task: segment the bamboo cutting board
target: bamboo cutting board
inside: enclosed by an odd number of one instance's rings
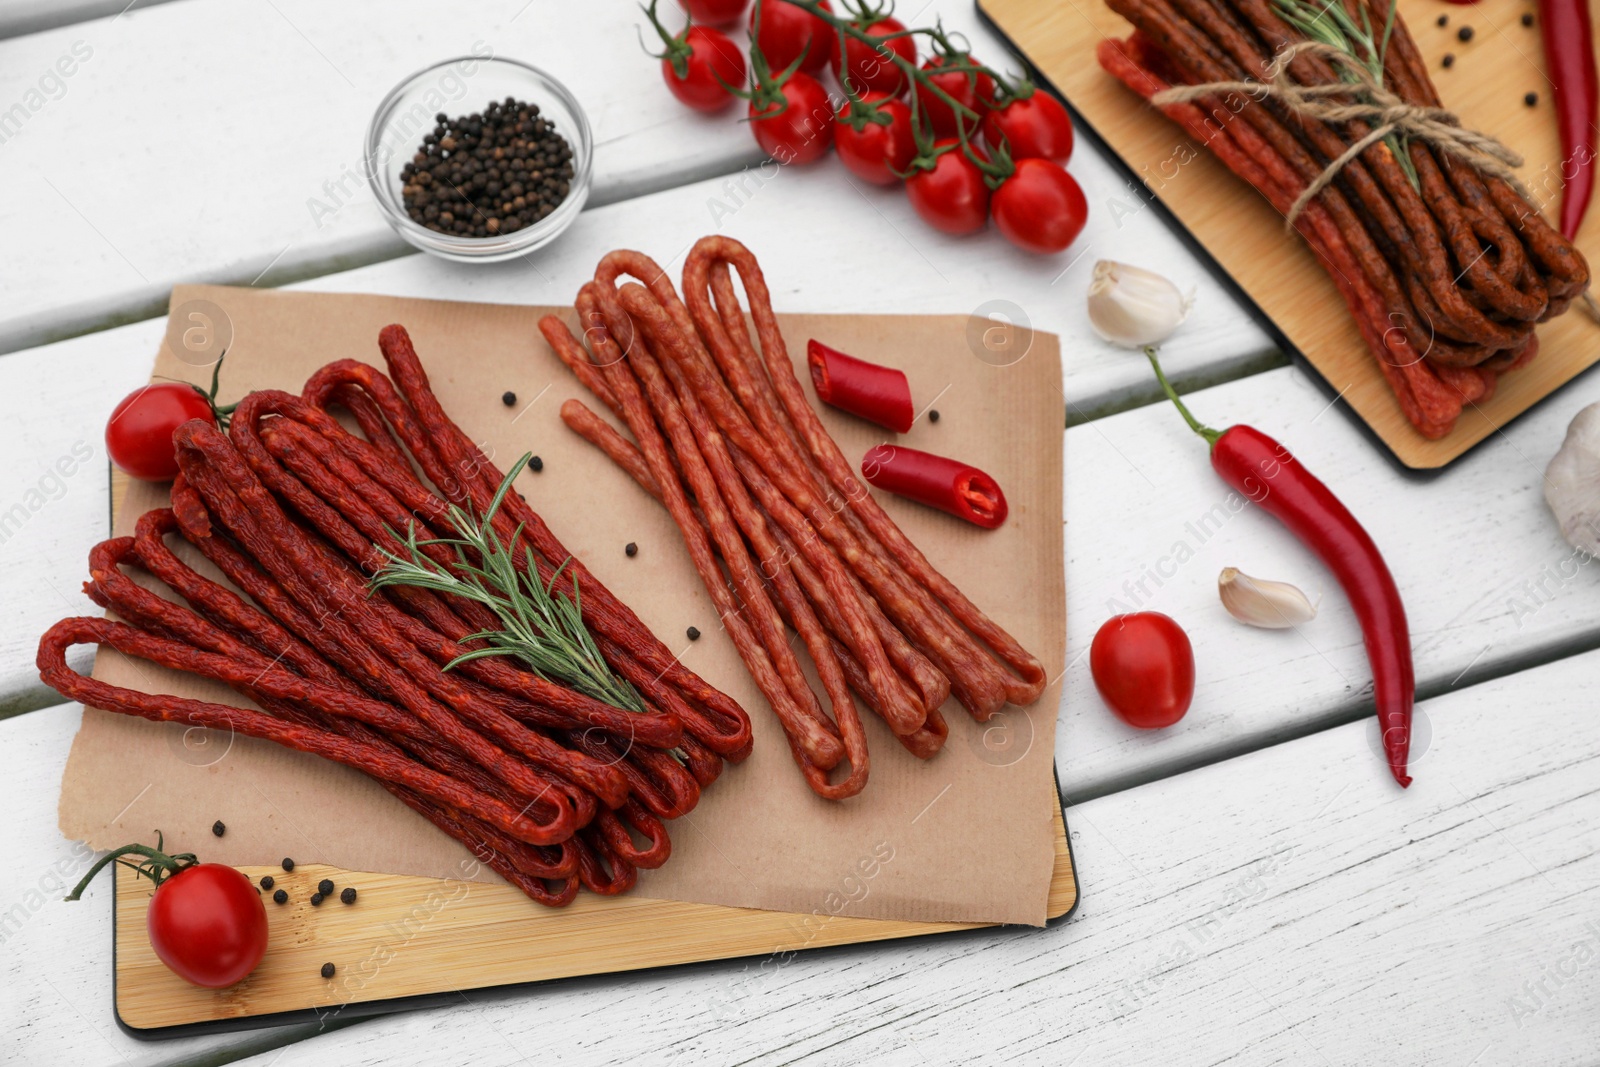
[[[904,899],[896,883],[916,871],[916,901],[936,907],[909,911],[904,903],[878,911],[936,919],[974,918],[938,902],[918,853],[953,869],[987,871],[955,843],[970,822],[987,841],[1003,840],[1006,827],[1031,825],[1037,860],[1028,880],[1030,913],[1059,919],[1078,901],[1071,852],[1048,764],[1053,747],[1047,727],[1014,759],[998,747],[985,759],[998,718],[981,727],[954,706],[950,749],[926,765],[874,744],[874,781],[859,803],[879,797],[877,808],[829,808],[830,840],[839,841],[893,807],[896,770],[945,767],[938,782],[924,777],[907,825],[868,855],[852,851],[834,875],[801,878],[794,904],[693,903],[650,897],[645,880],[633,894],[607,899],[584,893],[567,909],[544,909],[504,883],[480,881],[453,866],[411,868],[412,874],[377,873],[361,862],[300,862],[292,873],[258,863],[262,849],[228,859],[226,852],[279,825],[274,843],[323,848],[310,837],[337,833],[360,782],[336,781],[333,793],[306,793],[255,763],[255,776],[238,771],[244,752],[179,767],[125,819],[112,818],[119,841],[163,826],[171,846],[236,865],[254,881],[269,873],[290,896],[285,906],[268,903],[269,947],[261,966],[241,984],[216,992],[192,987],[163,967],[149,946],[144,922],[152,887],[125,868],[116,868],[115,991],[118,1021],[141,1036],[166,1036],[199,1025],[221,1030],[277,1023],[312,1012],[328,1021],[437,1001],[463,990],[743,956],[780,968],[799,950],[968,929],[984,924],[860,917],[865,907]],[[1002,570],[1011,614],[1048,664],[1065,662],[1059,403],[1036,397],[1013,408],[1041,433],[1028,458],[990,432],[986,405],[1029,382],[1060,381],[1056,340],[1040,333],[999,364],[989,347],[971,348],[971,321],[956,317],[909,322],[892,316],[778,316],[794,352],[806,336],[895,339],[913,384],[932,395],[927,374],[962,385],[941,401],[940,441],[960,456],[993,444],[990,470],[1013,486],[1012,520],[994,541],[936,513],[891,501],[902,525],[959,582],[978,589],[986,565]],[[468,346],[476,358],[452,363],[450,350],[418,342],[448,409],[461,410],[480,393],[491,401],[469,408],[491,439],[510,444],[488,425],[530,413],[516,439],[543,452],[540,505],[578,554],[593,562],[599,544],[625,530],[654,569],[603,578],[678,590],[668,564],[683,552],[675,528],[652,525],[630,507],[655,508],[599,455],[579,450],[554,415],[562,392],[575,389],[551,354]],[[297,319],[313,324],[317,350],[294,355],[314,367],[337,353],[365,355],[379,323],[441,315],[431,329],[495,322],[494,336],[532,337],[538,309],[316,294],[264,293],[211,288],[212,313],[231,315],[233,345],[222,373],[225,400],[248,388],[302,380],[307,370],[289,373],[281,334],[265,327]],[[974,758],[995,767],[1041,768],[1039,806],[1008,809],[1016,818],[957,814],[985,809],[967,771]],[[732,771],[685,822],[673,863],[692,862],[692,848],[711,829],[735,852],[736,817],[716,818],[717,798],[741,783]],[[113,523],[165,502],[164,491],[118,478],[113,481]],[[757,722],[757,752],[738,772],[748,778],[773,740],[763,706],[742,698]],[[313,909],[308,896],[322,877],[359,892],[352,906],[333,897]],[[866,430],[824,410],[847,453],[864,451]],[[785,756],[759,780],[765,793],[779,793],[793,771]],[[738,693],[743,669],[734,659],[707,678]],[[508,383],[534,399],[517,415],[503,407],[499,396]],[[117,735],[116,763],[136,762],[133,735]],[[179,780],[205,783],[178,788],[179,806],[165,807],[156,795]],[[573,513],[556,514],[577,483],[591,488]],[[792,842],[787,851],[827,857],[826,841]],[[1036,707],[1054,719],[1059,677]],[[696,654],[714,656],[723,636],[708,631]],[[384,836],[372,821],[356,820],[363,840]],[[227,837],[210,837],[213,816],[227,815]],[[560,376],[541,405],[539,384],[550,371]],[[139,677],[141,689],[170,691],[155,678]],[[205,370],[173,364],[191,380],[206,378]],[[405,842],[420,845],[408,811]],[[612,585],[626,601],[643,606],[622,584]],[[156,725],[107,716],[132,728]]]
[[[1132,27],[1100,0],[978,0],[979,9],[1064,97],[1078,120],[1113,152],[1270,321],[1282,344],[1306,357],[1330,387],[1409,468],[1440,469],[1600,359],[1600,327],[1577,307],[1538,330],[1541,349],[1530,365],[1502,377],[1490,401],[1467,407],[1449,436],[1429,442],[1407,422],[1331,280],[1299,236],[1285,231],[1282,215],[1178,128],[1099,66],[1094,51],[1101,38],[1126,39]],[[1550,218],[1558,209],[1560,151],[1539,29],[1521,25],[1522,14],[1536,12],[1532,0],[1488,0],[1461,7],[1432,0],[1399,0],[1400,11],[1428,64],[1443,103],[1461,116],[1466,127],[1492,134],[1526,158],[1520,173]],[[1593,264],[1600,263],[1600,209],[1591,209],[1577,242]],[[1136,189],[1091,206],[1091,210],[1132,213],[1144,204]],[[1162,270],[1163,264],[1142,262],[1137,247],[1096,248],[1095,255]],[[1473,27],[1472,41],[1462,43],[1456,34],[1461,26]],[[1536,107],[1523,102],[1527,92],[1538,93]],[[1446,70],[1439,60],[1448,52],[1456,58]],[[1447,27],[1435,25],[1441,13],[1450,16]],[[1183,344],[1181,332],[1169,345]]]

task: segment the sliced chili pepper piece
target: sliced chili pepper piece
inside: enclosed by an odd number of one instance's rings
[[[875,487],[938,509],[986,529],[998,528],[1008,517],[1008,504],[999,484],[985,472],[960,461],[901,446],[881,444],[868,451],[862,462],[862,475]]]
[[[909,383],[902,371],[853,357],[813,339],[808,341],[807,356],[812,380],[818,397],[825,403],[896,433],[908,433],[915,418]]]

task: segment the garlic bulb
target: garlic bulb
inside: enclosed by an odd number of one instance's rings
[[[1111,343],[1131,348],[1142,348],[1159,344],[1172,334],[1187,316],[1192,300],[1180,292],[1174,283],[1162,275],[1130,265],[1101,260],[1095,266],[1087,298],[1089,319],[1096,332]]]
[[[1316,608],[1300,589],[1288,583],[1255,579],[1232,567],[1222,569],[1218,582],[1219,594],[1224,606],[1234,618],[1249,625],[1272,629],[1290,628],[1311,620],[1316,614]]]
[[[1572,546],[1591,555],[1600,555],[1600,403],[1594,403],[1581,410],[1570,424],[1562,445],[1547,467],[1544,482],[1544,495],[1548,505],[1558,521],[1563,538]]]

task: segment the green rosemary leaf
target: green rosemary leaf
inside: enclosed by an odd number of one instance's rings
[[[394,586],[407,586],[463,597],[488,607],[504,628],[467,635],[461,643],[484,642],[484,647],[463,652],[444,667],[447,671],[469,661],[492,656],[513,656],[538,675],[625,710],[644,712],[645,704],[630,682],[612,672],[582,618],[580,582],[573,580],[571,597],[557,591],[556,584],[572,560],[561,560],[546,583],[540,579],[530,553],[523,552],[523,566],[517,564],[517,547],[525,529],[519,523],[508,543],[502,540],[493,523],[516,477],[531,459],[531,452],[517,462],[502,481],[482,519],[453,504],[447,511],[455,536],[419,540],[415,523],[399,536],[404,552],[384,552],[387,564],[368,582],[372,592]],[[429,545],[444,545],[454,549],[455,562],[447,568],[424,551]]]

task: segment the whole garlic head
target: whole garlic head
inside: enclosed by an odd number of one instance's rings
[[[1563,538],[1572,546],[1592,555],[1600,555],[1600,402],[1583,408],[1570,424],[1562,445],[1547,467],[1544,483],[1544,499],[1559,523]]]
[[[1092,326],[1101,337],[1114,344],[1137,349],[1159,344],[1172,334],[1185,319],[1192,303],[1170,280],[1160,274],[1130,265],[1103,260],[1096,262],[1087,298],[1089,318]]]

